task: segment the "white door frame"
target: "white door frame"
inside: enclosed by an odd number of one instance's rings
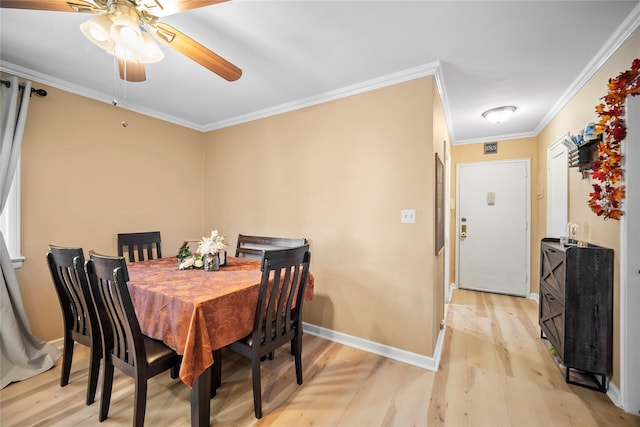
[[[625,411],[636,415],[640,414],[640,398],[637,386],[631,387],[638,381],[637,374],[637,365],[640,358],[640,343],[631,328],[640,324],[640,312],[635,305],[639,301],[632,301],[629,295],[631,290],[637,291],[638,278],[638,263],[632,258],[638,255],[637,241],[639,232],[636,218],[632,218],[625,212],[621,219],[620,236],[620,362],[620,395],[618,399],[610,395],[614,402],[618,401]],[[637,183],[640,176],[640,159],[638,146],[634,147],[635,152],[631,155],[627,155],[632,138],[637,143],[637,138],[640,134],[640,128],[637,124],[640,117],[640,99],[635,99],[628,97],[626,102],[627,110],[626,121],[629,133],[626,141],[621,145],[625,156],[625,180],[627,185],[626,198],[622,209],[633,209],[634,217],[640,210],[640,196],[637,190],[628,188],[629,182]]]
[[[445,207],[444,224],[445,229],[444,238],[445,242],[444,253],[444,273],[443,277],[444,293],[444,305],[448,304],[450,301],[452,287],[450,281],[450,230],[451,202],[450,204],[451,171],[451,157],[449,152],[448,152],[446,143],[445,142],[444,147],[445,186],[445,200],[444,209]]]
[[[569,215],[569,202],[568,198],[569,188],[569,184],[568,180],[562,187],[552,185],[551,174],[551,166],[552,154],[556,149],[561,149],[561,155],[565,160],[565,166],[568,174],[568,154],[570,148],[577,148],[568,135],[560,138],[555,143],[548,147],[547,152],[547,191],[546,195],[547,205],[547,222],[546,237],[560,237],[560,235],[556,235],[550,228],[551,220],[549,219],[558,214],[550,202],[555,199],[551,197],[552,193],[560,196],[564,200],[565,206],[566,216],[564,220],[565,225],[568,221]]]
[[[460,198],[459,194],[460,190],[460,185],[459,172],[461,166],[477,164],[497,164],[519,162],[525,162],[527,171],[526,202],[526,245],[525,243],[526,252],[525,257],[526,263],[525,267],[526,271],[526,298],[532,298],[531,289],[531,196],[531,158],[517,158],[515,159],[507,159],[491,161],[471,162],[457,164],[456,169],[456,198],[455,202],[456,206],[455,233],[456,244],[455,263],[455,269],[456,287],[460,287],[460,227]]]

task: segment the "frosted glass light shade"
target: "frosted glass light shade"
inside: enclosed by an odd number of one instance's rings
[[[136,47],[143,43],[143,39],[139,24],[132,16],[124,13],[122,13],[114,19],[110,29],[111,38],[113,39],[116,44],[122,45],[131,48]]]
[[[85,36],[86,38],[99,47],[107,51],[113,48],[113,42],[110,35],[110,30],[112,22],[108,14],[101,14],[90,19],[80,24],[81,31]]]
[[[515,106],[504,106],[485,111],[482,115],[487,121],[494,123],[500,123],[504,122],[510,118],[517,109]]]
[[[137,49],[137,54],[138,58],[141,62],[148,63],[152,63],[157,62],[163,59],[164,55],[162,51],[157,44],[153,39],[147,32],[143,31],[142,33],[143,41],[142,45]]]

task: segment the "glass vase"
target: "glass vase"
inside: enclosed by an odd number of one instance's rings
[[[219,270],[220,266],[218,254],[214,254],[208,254],[204,255],[203,260],[203,269],[206,271],[215,271]]]

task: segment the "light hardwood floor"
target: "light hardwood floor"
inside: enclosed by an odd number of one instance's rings
[[[611,403],[605,394],[565,384],[563,372],[556,364],[539,337],[536,302],[520,298],[455,290],[447,311],[445,344],[439,372],[434,373],[305,334],[303,348],[304,384],[297,386],[292,358],[283,346],[273,361],[265,361],[262,366],[263,404],[264,416],[259,422],[254,418],[249,364],[247,360],[229,352],[223,352],[223,384],[211,402],[212,426],[247,426],[258,425],[291,426],[616,426],[640,426],[640,418],[625,413]],[[126,376],[116,373],[109,418],[101,424],[97,421],[98,401],[89,407],[84,405],[88,350],[77,345],[69,386],[59,388],[60,360],[52,370],[31,379],[10,385],[0,392],[0,426],[130,426],[132,422],[133,382]],[[189,389],[178,380],[172,380],[167,373],[150,381],[146,421],[146,426],[189,426]]]

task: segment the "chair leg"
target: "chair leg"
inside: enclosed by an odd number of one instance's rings
[[[170,371],[170,377],[173,379],[177,379],[179,376],[180,365],[176,365],[172,367]]]
[[[93,344],[90,351],[90,356],[88,382],[87,392],[86,399],[86,405],[90,405],[94,402],[97,386],[100,367],[100,360],[102,356],[101,348],[97,348]]]
[[[260,365],[260,360],[256,357],[252,357],[252,381],[253,387],[254,407],[255,417],[259,420],[262,416],[262,411],[261,388]]]
[[[134,427],[143,427],[144,423],[145,413],[146,409],[147,387],[147,379],[141,376],[137,376],[135,379],[135,391],[134,422]]]
[[[296,378],[299,385],[303,383],[302,372],[302,361],[301,357],[302,349],[302,340],[300,336],[296,336],[291,342],[291,346],[294,351],[295,366],[296,372]]]
[[[63,387],[67,385],[69,381],[70,371],[73,356],[74,348],[74,341],[71,337],[70,332],[65,331],[63,348],[63,356],[61,378],[60,382],[60,386]]]
[[[291,355],[295,355],[294,340],[292,340],[291,343],[291,350],[290,348]],[[299,335],[301,341],[303,333],[301,329],[296,329],[300,331],[299,334],[297,333],[298,336]]]
[[[218,349],[213,351],[213,365],[211,368],[211,385],[210,398],[216,397],[217,389],[221,384],[221,377],[222,355],[222,349]]]
[[[111,395],[113,382],[114,368],[113,364],[105,357],[103,380],[103,384],[100,404],[99,419],[100,422],[104,421],[108,416]]]

